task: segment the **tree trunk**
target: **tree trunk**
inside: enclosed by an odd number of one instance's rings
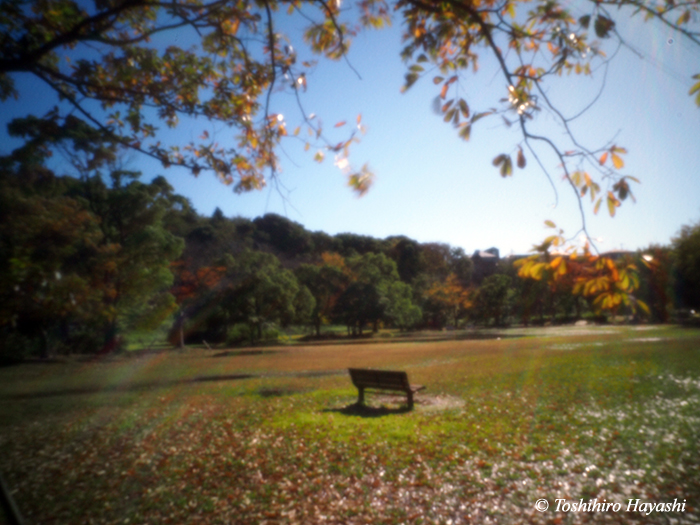
[[[178,317],[179,329],[179,347],[180,349],[184,349],[184,316],[182,312],[181,311]]]
[[[42,341],[43,343],[41,347],[40,354],[40,358],[44,359],[49,357],[50,353],[50,339],[47,332],[45,328],[41,328]]]
[[[108,321],[105,327],[104,341],[101,353],[110,353],[114,352],[118,345],[117,331],[116,320],[111,320],[113,321]]]

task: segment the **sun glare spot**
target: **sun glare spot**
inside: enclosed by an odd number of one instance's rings
[[[344,158],[337,158],[335,162],[335,165],[341,170],[345,170],[349,165],[347,158],[342,157]]]

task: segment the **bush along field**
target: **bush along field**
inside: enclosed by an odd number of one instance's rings
[[[27,523],[132,523],[213,524],[308,523],[573,524],[584,523],[697,524],[700,518],[700,332],[669,327],[614,327],[537,329],[496,333],[493,339],[324,345],[227,350],[184,350],[123,357],[27,364],[0,369],[0,471]],[[354,406],[358,394],[347,373],[348,366],[406,370],[411,381],[428,387],[417,395],[415,410],[407,411],[403,398],[368,394],[365,408]]]

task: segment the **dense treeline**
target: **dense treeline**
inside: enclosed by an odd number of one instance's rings
[[[344,325],[348,335],[359,336],[387,326],[404,330],[458,328],[470,325],[495,326],[517,323],[569,322],[587,316],[603,319],[604,310],[585,294],[576,292],[574,260],[570,261],[566,279],[520,279],[514,258],[499,259],[495,248],[469,256],[461,249],[438,243],[420,243],[403,236],[380,239],[348,233],[334,235],[306,230],[302,225],[272,213],[255,219],[227,218],[218,208],[210,218],[201,215],[161,177],[142,183],[139,173],[115,168],[83,173],[81,177],[58,176],[40,163],[17,163],[4,158],[0,172],[0,341],[4,359],[78,352],[111,352],[123,346],[123,335],[135,330],[150,330],[169,322],[171,343],[251,343],[278,335],[279,331],[294,326],[310,335],[322,336],[327,325]],[[669,247],[654,246],[637,254],[617,254],[634,271],[630,278],[638,279],[637,297],[650,306],[647,318],[661,323],[700,307],[700,225],[684,227]],[[622,305],[607,311],[618,315],[631,313]]]
[[[18,356],[33,354],[44,356],[58,352],[110,352],[119,345],[120,335],[125,330],[156,328],[177,306],[171,291],[173,276],[170,265],[183,252],[184,240],[163,227],[164,216],[180,198],[172,194],[172,189],[161,176],[146,184],[138,181],[138,173],[114,170],[107,176],[95,175],[81,179],[56,176],[49,170],[38,165],[14,170],[3,167],[0,172],[0,335],[3,352]]]

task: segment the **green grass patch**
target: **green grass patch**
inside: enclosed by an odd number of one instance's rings
[[[500,339],[429,340],[423,333],[415,339],[387,344],[302,345],[266,349],[184,350],[96,360],[71,359],[51,364],[28,364],[0,369],[0,468],[28,522],[159,523],[464,523],[588,523],[604,516],[535,511],[534,503],[538,498],[597,499],[625,503],[632,497],[656,502],[686,499],[686,513],[607,516],[634,523],[700,522],[700,332],[682,329],[610,326],[509,331]],[[416,410],[406,411],[403,399],[368,394],[366,408],[355,407],[357,395],[345,369],[357,366],[407,370],[410,380],[428,387],[417,395]]]

